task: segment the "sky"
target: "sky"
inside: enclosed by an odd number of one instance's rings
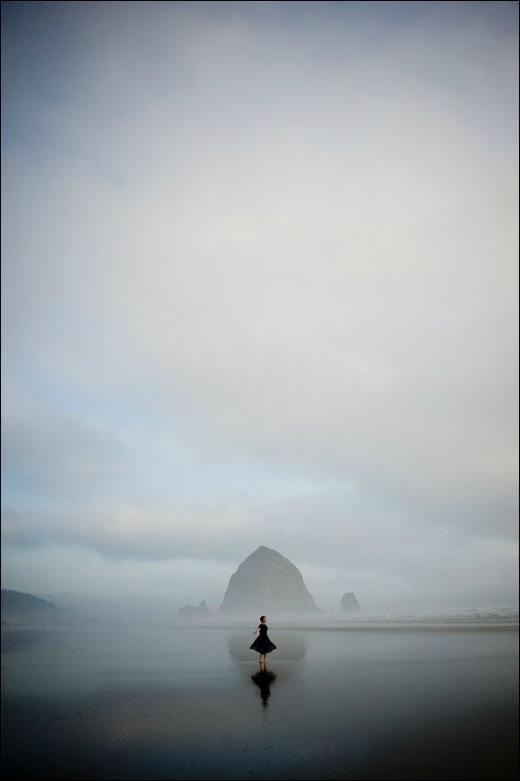
[[[218,608],[231,574],[259,544],[274,548],[298,565],[318,605],[334,611],[344,591],[354,591],[362,607],[518,606],[518,2],[100,2],[2,2],[2,587],[35,593],[164,594]]]

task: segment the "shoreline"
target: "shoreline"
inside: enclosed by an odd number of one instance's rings
[[[443,623],[421,622],[392,622],[383,623],[369,622],[365,623],[359,622],[342,625],[295,625],[272,623],[273,630],[300,631],[348,631],[369,630],[373,631],[382,630],[409,630],[414,631],[419,630],[436,631],[434,630],[465,631],[492,630],[496,629],[514,631],[518,631],[520,627],[519,622],[475,623]],[[194,624],[163,625],[164,628],[239,629],[249,628],[241,624]]]
[[[520,625],[518,620],[477,622],[473,621],[443,621],[435,622],[426,620],[404,621],[366,621],[315,624],[307,623],[272,622],[272,631],[339,632],[364,631],[446,631],[453,632],[476,631],[519,631]],[[250,626],[247,622],[225,623],[209,623],[187,622],[183,623],[149,622],[136,625],[124,623],[110,626],[102,622],[47,624],[2,623],[2,633],[21,632],[37,632],[54,633],[58,631],[79,630],[91,631],[96,629],[105,630],[111,627],[118,630],[149,629],[173,630],[178,629],[204,629],[250,631]]]

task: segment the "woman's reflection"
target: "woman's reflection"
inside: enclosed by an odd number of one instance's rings
[[[264,663],[260,664],[260,669],[255,675],[247,673],[253,683],[259,688],[262,705],[265,710],[271,693],[270,687],[277,677],[282,686],[284,681],[292,675],[298,666],[297,662],[301,661],[306,656],[306,644],[304,635],[293,631],[283,633],[278,630],[277,635],[279,639],[276,664],[279,673],[275,674],[268,670]],[[249,648],[249,639],[243,632],[239,633],[232,632],[227,639],[229,653],[234,662],[244,666],[244,672],[251,669],[251,652]]]
[[[251,679],[259,688],[263,707],[267,708],[269,698],[271,693],[270,688],[271,685],[277,677],[274,673],[265,669],[262,669],[254,675],[251,675]]]

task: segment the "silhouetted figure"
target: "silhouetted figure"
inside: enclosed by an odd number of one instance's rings
[[[275,674],[266,670],[262,670],[251,676],[252,681],[259,687],[263,707],[267,709],[267,701],[271,694],[270,689],[271,684],[276,678]]]
[[[258,636],[249,648],[259,653],[259,658],[260,668],[262,671],[262,664],[265,668],[266,659],[266,655],[278,647],[272,642],[268,636],[268,627],[266,623],[266,616],[260,616],[260,623],[254,633],[254,634],[258,633]]]

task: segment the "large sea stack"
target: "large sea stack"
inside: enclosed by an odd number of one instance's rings
[[[230,615],[272,615],[316,613],[322,612],[315,604],[312,596],[306,587],[301,573],[293,563],[276,551],[264,546],[260,546],[242,562],[237,570],[231,577],[219,613]]]

